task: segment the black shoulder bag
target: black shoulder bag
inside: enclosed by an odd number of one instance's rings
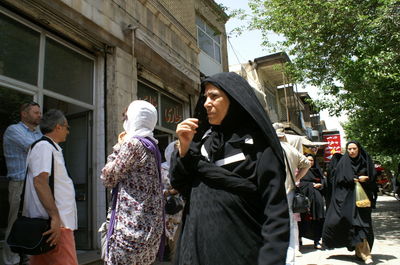
[[[182,199],[179,195],[168,195],[168,196],[165,203],[165,212],[170,215],[172,215],[176,214],[181,211],[184,207],[184,203]]]
[[[290,164],[287,157],[286,152],[282,149],[284,154],[287,165],[293,184],[295,187],[295,194],[293,199],[292,208],[293,213],[307,213],[310,207],[310,203],[308,197],[306,196],[301,192],[300,188],[296,186],[294,178],[291,171]]]
[[[19,207],[18,216],[14,223],[7,239],[7,243],[12,251],[16,253],[30,255],[39,255],[47,252],[55,248],[55,245],[51,246],[46,242],[50,235],[44,236],[42,234],[50,229],[50,219],[32,218],[22,216],[23,205],[26,185],[26,180],[28,169],[27,167],[24,184]],[[49,177],[49,184],[54,198],[54,158],[52,155],[52,160],[51,173]],[[47,137],[44,136],[32,144],[31,149],[40,141],[48,141],[57,151],[57,148],[53,142]]]

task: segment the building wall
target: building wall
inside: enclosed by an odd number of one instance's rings
[[[57,1],[27,1],[53,11],[55,17],[67,16],[63,25],[54,28],[88,49],[94,49],[90,42],[93,37],[100,43],[109,46],[107,69],[107,103],[107,148],[108,152],[116,139],[117,133],[121,128],[120,114],[125,106],[136,97],[137,75],[141,76],[141,71],[137,71],[137,64],[154,74],[145,76],[152,82],[159,83],[161,88],[171,92],[185,89],[186,96],[180,98],[188,102],[188,93],[194,95],[199,86],[199,66],[198,57],[199,51],[195,37],[195,18],[194,1],[184,1],[106,0],[61,0]],[[91,32],[92,36],[87,40],[76,35],[67,28],[68,23],[83,31]],[[38,16],[35,10],[29,11],[29,6],[24,7],[21,3],[19,6],[34,17]],[[43,17],[48,16],[49,12],[43,11]],[[49,18],[51,28],[53,23]]]
[[[185,25],[186,31],[187,29],[194,38],[196,35],[195,18],[194,5],[196,1],[194,0],[160,0],[159,2],[170,12],[173,17],[183,25]]]
[[[183,103],[185,107],[184,116],[188,116],[197,96],[200,82],[199,59],[199,50],[197,46],[195,18],[197,13],[208,20],[222,35],[222,54],[223,70],[228,72],[228,65],[225,26],[226,16],[213,1],[207,0],[54,0],[27,0],[23,1],[1,0],[0,6],[25,18],[80,49],[84,50],[96,57],[95,71],[94,136],[92,182],[88,184],[93,186],[93,228],[93,240],[97,238],[97,228],[105,218],[106,208],[105,191],[98,177],[104,164],[106,155],[110,153],[119,133],[122,129],[122,113],[129,103],[137,97],[139,79],[145,79],[164,93]]]
[[[198,0],[194,3],[195,5],[196,15],[200,16],[204,20],[214,27],[217,31],[221,33],[222,40],[221,43],[222,71],[226,72],[229,71],[228,57],[227,50],[227,36],[225,28],[225,24],[228,19],[226,15],[221,12],[217,7],[214,1],[208,0]],[[194,32],[195,34],[195,27]]]

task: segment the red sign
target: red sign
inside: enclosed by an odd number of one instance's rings
[[[333,154],[342,152],[341,151],[341,143],[340,134],[331,134],[327,135],[323,135],[323,138],[325,142],[328,142],[328,144],[324,152],[324,160],[325,162],[329,162],[331,159]]]

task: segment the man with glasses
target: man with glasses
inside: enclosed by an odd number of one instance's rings
[[[44,136],[38,141],[33,144],[27,158],[27,176],[23,210],[22,215],[32,218],[51,218],[51,228],[43,234],[49,236],[48,242],[52,245],[56,245],[55,249],[40,255],[35,255],[30,257],[30,265],[78,265],[73,231],[77,229],[77,211],[75,199],[75,192],[72,179],[68,175],[61,147],[58,143],[65,142],[69,132],[68,122],[63,113],[59,110],[52,109],[45,113],[40,124],[40,128]],[[50,174],[54,179],[54,193],[53,195],[49,182]]]
[[[42,137],[42,134],[38,128],[41,118],[41,110],[39,104],[35,102],[30,102],[20,105],[20,113],[21,121],[16,124],[10,125],[6,130],[3,137],[3,147],[7,170],[7,177],[9,181],[8,191],[9,203],[9,208],[8,225],[6,231],[5,238],[7,238],[13,224],[16,219],[20,202],[20,198],[25,178],[26,160],[30,145],[38,139]],[[3,244],[3,260],[5,265],[19,264],[20,260],[19,254],[13,253],[10,249],[7,244]]]

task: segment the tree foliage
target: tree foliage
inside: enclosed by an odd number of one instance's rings
[[[391,155],[400,154],[400,0],[249,0],[249,5],[252,11],[250,28],[262,30],[264,44],[284,50],[294,58],[290,66],[292,77],[298,82],[305,82],[321,88],[324,99],[319,102],[319,106],[330,110],[330,114],[337,115],[342,111],[348,112],[349,120],[345,127],[346,133],[350,138],[359,140],[371,152],[382,155]],[[283,35],[285,39],[278,43],[271,43],[266,37],[270,31]]]

